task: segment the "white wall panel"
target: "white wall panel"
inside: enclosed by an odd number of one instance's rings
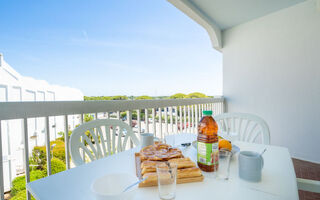
[[[320,150],[319,146],[320,136],[319,122],[320,118],[320,12],[316,9],[316,0],[310,0],[294,6],[230,29],[223,32],[224,43],[223,54],[223,70],[224,92],[229,112],[245,112],[257,114],[266,120],[270,127],[271,135],[271,144],[288,147],[294,157],[312,161],[320,162]]]

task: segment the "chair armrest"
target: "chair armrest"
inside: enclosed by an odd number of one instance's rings
[[[307,179],[297,178],[297,185],[299,190],[302,190],[311,192],[320,193],[320,181],[311,180]]]

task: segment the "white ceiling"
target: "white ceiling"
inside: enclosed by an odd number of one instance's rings
[[[222,30],[232,27],[237,25],[263,16],[281,9],[286,8],[298,3],[305,1],[306,0],[186,0],[197,8],[201,13],[207,17],[213,22]]]

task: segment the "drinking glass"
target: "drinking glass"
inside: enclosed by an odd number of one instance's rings
[[[173,163],[171,163],[171,164],[167,162],[166,165],[161,165],[161,164],[156,166],[157,171],[158,185],[159,195],[160,199],[165,200],[171,200],[175,199],[176,193],[176,183],[177,169],[177,165]]]
[[[228,180],[229,176],[229,174],[230,162],[232,154],[228,149],[220,149],[219,154],[219,158],[218,175],[218,179]]]
[[[163,139],[165,139],[165,143],[172,146],[174,148],[176,146],[175,143],[175,137],[173,136],[168,136]]]
[[[163,144],[167,144],[167,142],[165,138],[159,138],[159,140],[158,141]]]
[[[147,146],[155,144],[154,143],[154,135],[151,133],[143,133],[140,135],[141,139],[141,148],[143,148]]]

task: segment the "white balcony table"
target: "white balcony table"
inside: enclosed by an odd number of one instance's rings
[[[205,178],[203,182],[180,184],[177,185],[177,189],[176,200],[201,199],[225,199],[266,200],[273,199],[298,200],[298,193],[294,169],[288,149],[281,147],[240,142],[234,142],[243,150],[261,151],[267,146],[267,150],[263,156],[265,163],[262,174],[262,181],[258,183],[252,183],[241,180],[238,176],[238,168],[237,155],[232,158],[230,169],[230,177],[228,181],[214,179],[208,174],[204,174]],[[95,199],[91,193],[90,186],[95,179],[107,173],[120,172],[135,174],[134,153],[139,150],[136,148],[95,161],[36,181],[27,184],[27,188],[36,199],[47,200],[69,200],[71,199],[84,200]],[[135,200],[148,200],[159,199],[157,187],[149,188],[138,188]],[[180,135],[175,135],[175,143],[191,141],[196,137],[194,134],[184,134]],[[196,158],[196,150],[191,146],[184,150],[186,156],[191,157],[194,161]]]

